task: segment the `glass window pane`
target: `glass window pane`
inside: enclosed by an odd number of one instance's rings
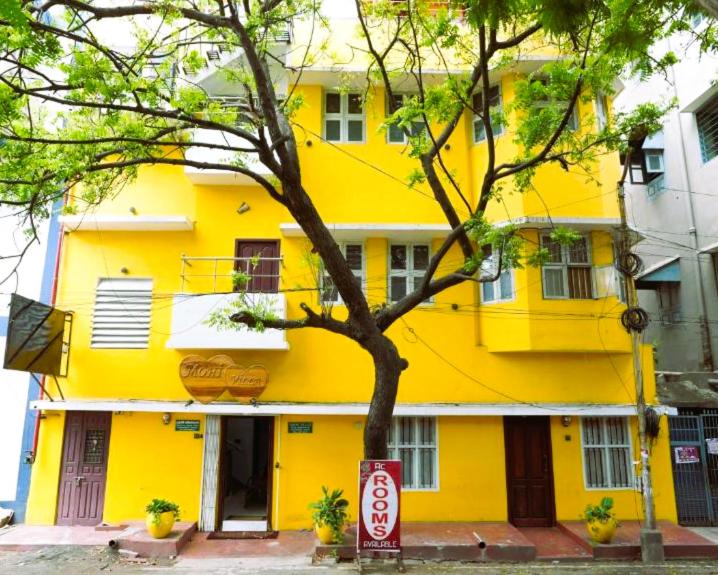
[[[400,108],[403,104],[403,95],[399,94],[393,94],[391,102],[388,100],[388,106],[387,113],[392,114]],[[392,104],[393,101],[393,106]]]
[[[331,276],[324,274],[322,282],[322,301],[327,302],[338,302],[339,298],[338,291],[333,282]]]
[[[428,268],[429,256],[429,247],[426,245],[418,245],[413,247],[413,270],[425,270]]]
[[[603,444],[602,429],[601,421],[597,418],[584,418],[583,422],[584,444],[591,445]]]
[[[400,444],[405,445],[410,445],[414,443],[414,418],[407,417],[399,418],[399,438]]]
[[[390,445],[394,445],[395,443],[395,426],[396,421],[394,419],[389,426],[388,439],[388,444]],[[392,456],[390,453],[390,458],[392,458]]]
[[[401,448],[399,451],[399,456],[402,466],[402,487],[415,487],[413,479],[414,475],[414,448]]]
[[[325,97],[326,99],[325,109],[326,113],[341,113],[341,95],[337,93],[327,93]]]
[[[422,449],[418,451],[420,455],[419,468],[419,488],[434,488],[434,449]]]
[[[392,245],[390,249],[390,265],[391,269],[396,270],[403,270],[407,269],[407,250],[405,245]]]
[[[544,286],[544,295],[548,297],[564,297],[565,293],[563,275],[563,270],[560,268],[543,268]]]
[[[389,142],[394,143],[404,143],[405,139],[404,137],[404,133],[402,129],[395,125],[390,125],[388,131],[388,136]]]
[[[428,417],[418,418],[419,434],[419,443],[422,445],[433,445],[435,441],[435,419]]]
[[[568,266],[567,270],[569,293],[569,298],[580,299],[590,299],[593,297],[592,276],[592,271],[590,267],[578,267]]]
[[[481,284],[482,286],[482,301],[487,302],[494,301],[494,286],[493,282],[486,282]]]
[[[341,141],[341,122],[338,120],[326,120],[325,125],[325,136],[326,140],[331,141]]]
[[[362,98],[360,94],[348,94],[347,98],[348,106],[348,114],[363,114],[362,102]]]
[[[512,281],[512,275],[511,271],[505,270],[501,274],[499,279],[500,291],[500,299],[506,300],[513,298]]]
[[[407,293],[406,277],[392,277],[390,285],[391,293],[391,301],[398,301],[404,297]]]
[[[611,468],[611,482],[612,486],[617,488],[630,486],[631,477],[629,472],[630,466],[630,462],[627,456],[628,450],[624,447],[619,448],[609,448],[608,452]]]
[[[608,487],[603,458],[603,448],[586,448],[585,451],[586,475],[586,482],[588,487]]]
[[[589,263],[588,252],[588,245],[586,237],[582,237],[572,243],[569,247],[569,261],[572,263]]]
[[[554,241],[548,236],[542,236],[541,241],[542,247],[546,248],[549,253],[549,257],[548,261],[551,263],[561,263],[563,262],[561,246],[558,242]]]
[[[362,270],[362,244],[349,244],[345,246],[345,254],[347,263],[352,270]]]
[[[501,105],[500,96],[500,90],[498,85],[489,88],[489,103],[490,107],[497,107]]]
[[[478,142],[483,140],[486,138],[485,129],[483,123],[479,118],[474,121],[474,142]]]
[[[420,134],[424,133],[426,128],[424,123],[420,121],[414,121],[411,125],[411,132],[412,136],[416,137],[422,135]]]
[[[363,122],[359,120],[350,120],[347,122],[348,134],[348,141],[353,142],[359,142],[363,141]]]

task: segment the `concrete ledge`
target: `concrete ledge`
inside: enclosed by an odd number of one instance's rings
[[[193,522],[177,522],[170,534],[165,539],[154,539],[148,534],[144,524],[133,525],[118,535],[115,541],[119,550],[125,550],[137,553],[137,557],[156,558],[178,556],[181,550],[189,541],[193,533],[197,532],[197,524]]]

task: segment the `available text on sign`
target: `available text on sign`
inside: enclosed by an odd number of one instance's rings
[[[373,551],[400,552],[400,501],[401,479],[401,462],[397,460],[365,460],[360,462],[360,473],[359,494],[360,498],[358,534],[357,539],[357,551]]]

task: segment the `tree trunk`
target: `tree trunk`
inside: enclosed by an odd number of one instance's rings
[[[400,357],[397,349],[393,342],[382,334],[366,346],[373,358],[375,370],[375,384],[364,432],[364,458],[369,459],[387,459],[387,448],[388,432],[392,417],[398,389],[399,378],[402,370],[406,367],[406,362]]]

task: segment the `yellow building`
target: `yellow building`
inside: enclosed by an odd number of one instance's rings
[[[249,179],[217,171],[164,166],[142,168],[137,180],[90,214],[66,217],[56,306],[74,313],[69,374],[61,382],[65,400],[33,402],[44,413],[26,520],[38,524],[117,523],[144,517],[144,507],[153,497],[177,501],[185,520],[198,521],[201,530],[299,529],[310,527],[309,502],[318,498],[322,484],[346,490],[352,520],[357,518],[357,465],[362,456],[362,432],[374,378],[371,360],[353,341],[319,330],[222,331],[207,325],[207,316],[232,300],[232,269],[250,269],[249,295],[287,318],[301,317],[300,304],[332,306],[337,317],[344,313],[338,297],[325,283],[304,233],[285,210]],[[630,339],[619,323],[623,305],[614,287],[614,235],[620,219],[614,190],[619,159],[609,155],[598,162],[596,175],[603,187],[553,165],[538,170],[535,193],[509,195],[488,209],[492,221],[514,221],[527,241],[553,248],[552,264],[513,270],[490,284],[465,283],[446,291],[411,312],[387,331],[410,366],[401,376],[389,453],[403,460],[402,520],[407,521],[506,521],[530,527],[577,519],[587,504],[611,495],[620,519],[641,516],[634,388]],[[401,182],[413,166],[401,135],[380,130],[387,109],[383,90],[374,88],[363,107],[358,92],[336,92],[340,75],[319,69],[305,71],[297,88],[306,101],[295,119],[304,183],[374,306],[401,296],[450,230],[436,202],[420,188],[410,189]],[[442,155],[465,190],[477,191],[487,148],[467,113]],[[665,416],[661,418],[661,431],[652,449],[657,517],[676,520]],[[193,378],[211,378],[212,369],[268,384],[254,403],[237,402],[221,386],[200,401],[192,393]],[[493,71],[491,98],[503,105],[512,101],[514,82],[533,70],[528,64]],[[547,232],[557,223],[579,230],[583,237],[569,249],[549,243]],[[644,349],[647,402],[656,403],[651,350]],[[512,156],[511,122],[499,138],[500,157]],[[594,103],[580,103],[578,117],[595,117]],[[207,71],[205,85],[221,86],[221,79]],[[447,259],[447,267],[463,261],[458,250]],[[364,75],[343,76],[358,87]],[[191,150],[198,158],[221,151]],[[251,257],[262,254],[259,266],[250,265]]]

